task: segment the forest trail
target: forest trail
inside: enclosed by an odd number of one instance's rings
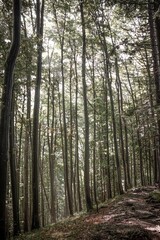
[[[49,227],[33,233],[30,233],[27,238],[26,234],[24,239],[52,239],[59,240],[68,239],[72,240],[76,239],[87,240],[141,240],[160,240],[160,202],[155,201],[153,197],[150,197],[151,193],[156,191],[156,187],[149,186],[130,190],[125,195],[119,196],[114,199],[107,205],[100,208],[98,213],[90,213],[89,215],[77,216],[70,218]],[[23,239],[23,234],[21,237],[16,239]]]

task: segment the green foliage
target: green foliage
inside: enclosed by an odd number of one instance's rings
[[[152,202],[160,203],[160,191],[158,190],[156,190],[150,193],[147,201]]]

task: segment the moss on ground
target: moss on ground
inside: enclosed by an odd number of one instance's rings
[[[156,191],[152,191],[149,195],[147,199],[147,202],[160,203],[160,191],[158,190],[154,190]]]

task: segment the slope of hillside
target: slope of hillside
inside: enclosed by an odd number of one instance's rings
[[[129,192],[112,200],[111,202],[100,208],[98,213],[91,213],[87,215],[79,216],[72,217],[48,227],[32,233],[26,235],[22,235],[16,240],[25,239],[51,239],[60,240],[67,239],[72,240],[76,239],[87,240],[151,240],[160,240],[160,192],[154,187],[149,186],[130,190]]]

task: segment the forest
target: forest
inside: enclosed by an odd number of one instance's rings
[[[90,212],[94,209],[98,210],[101,204],[136,187],[160,185],[160,4],[159,0],[45,0],[0,0],[0,239],[4,240],[21,233],[44,227],[68,217],[83,212]]]

